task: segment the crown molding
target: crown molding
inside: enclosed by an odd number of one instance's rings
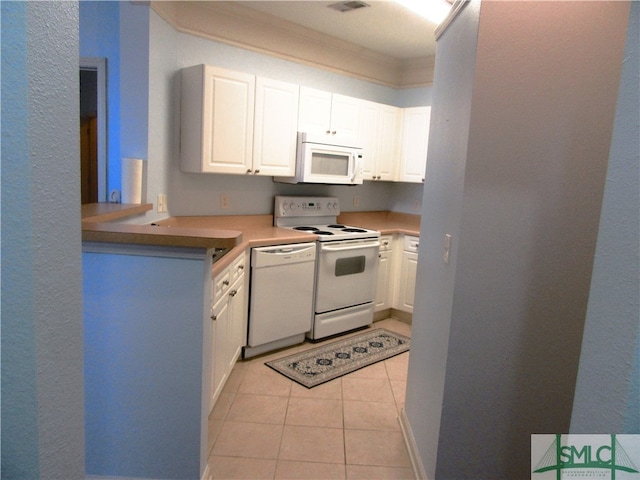
[[[432,84],[435,56],[424,57],[407,60],[400,60],[324,34],[255,10],[228,2],[175,1],[151,1],[151,8],[176,30],[321,69],[394,88],[408,88]]]

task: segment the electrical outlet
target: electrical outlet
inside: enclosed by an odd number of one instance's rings
[[[220,195],[220,208],[225,209],[230,207],[230,199],[228,194],[224,194],[224,193]]]
[[[167,198],[166,194],[158,194],[157,201],[157,212],[160,213],[166,213],[167,211]]]
[[[353,206],[355,207],[359,207],[360,205],[360,199],[359,195],[354,195],[353,198]]]

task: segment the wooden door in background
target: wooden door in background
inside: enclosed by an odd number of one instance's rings
[[[96,116],[81,119],[80,131],[81,149],[81,204],[98,203],[98,162],[97,139],[98,135],[97,122]]]

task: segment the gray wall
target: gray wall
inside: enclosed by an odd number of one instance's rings
[[[440,44],[437,52],[432,120],[435,129],[448,122],[450,146],[441,144],[435,131],[431,132],[423,215],[406,412],[429,478],[529,478],[531,433],[561,433],[569,431],[605,179],[627,23],[628,4],[616,2],[483,2],[479,8],[473,1],[439,41],[453,56],[464,55],[463,66],[441,65]],[[443,234],[453,234],[453,257],[448,267],[442,263]],[[473,96],[466,107],[453,100],[447,81],[456,81],[461,97]],[[453,192],[437,186],[443,181]],[[473,49],[475,60],[465,57]]]
[[[640,66],[639,40],[640,2],[632,2],[624,64],[619,90],[614,130],[608,168],[586,321],[582,347],[582,359],[579,370],[571,423],[572,433],[640,433],[640,373],[638,368],[640,293],[640,177],[638,169],[640,164]]]
[[[2,478],[49,478],[84,479],[84,445],[81,266],[79,151],[78,26],[78,4],[73,2],[2,2],[2,178]]]

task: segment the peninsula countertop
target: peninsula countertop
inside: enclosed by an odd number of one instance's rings
[[[311,233],[275,227],[272,215],[185,216],[171,217],[148,224],[128,224],[115,221],[129,216],[141,214],[150,209],[150,205],[99,204],[95,205],[83,206],[82,241],[175,247],[216,248],[228,249],[230,251],[214,264],[214,274],[227,266],[241,253],[253,247],[293,243],[312,242],[317,240],[317,236]],[[383,234],[399,233],[413,235],[420,235],[420,216],[386,211],[372,212],[344,212],[337,218],[338,222],[379,231]]]
[[[196,226],[192,228],[187,227],[171,228],[154,223],[150,224],[127,224],[116,221],[144,213],[152,208],[151,204],[134,205],[108,204],[88,204],[82,206],[82,241],[89,242],[139,245],[171,247],[201,248],[205,249],[222,248],[228,249],[237,246],[242,240],[242,232],[238,230],[211,225],[207,228]]]

